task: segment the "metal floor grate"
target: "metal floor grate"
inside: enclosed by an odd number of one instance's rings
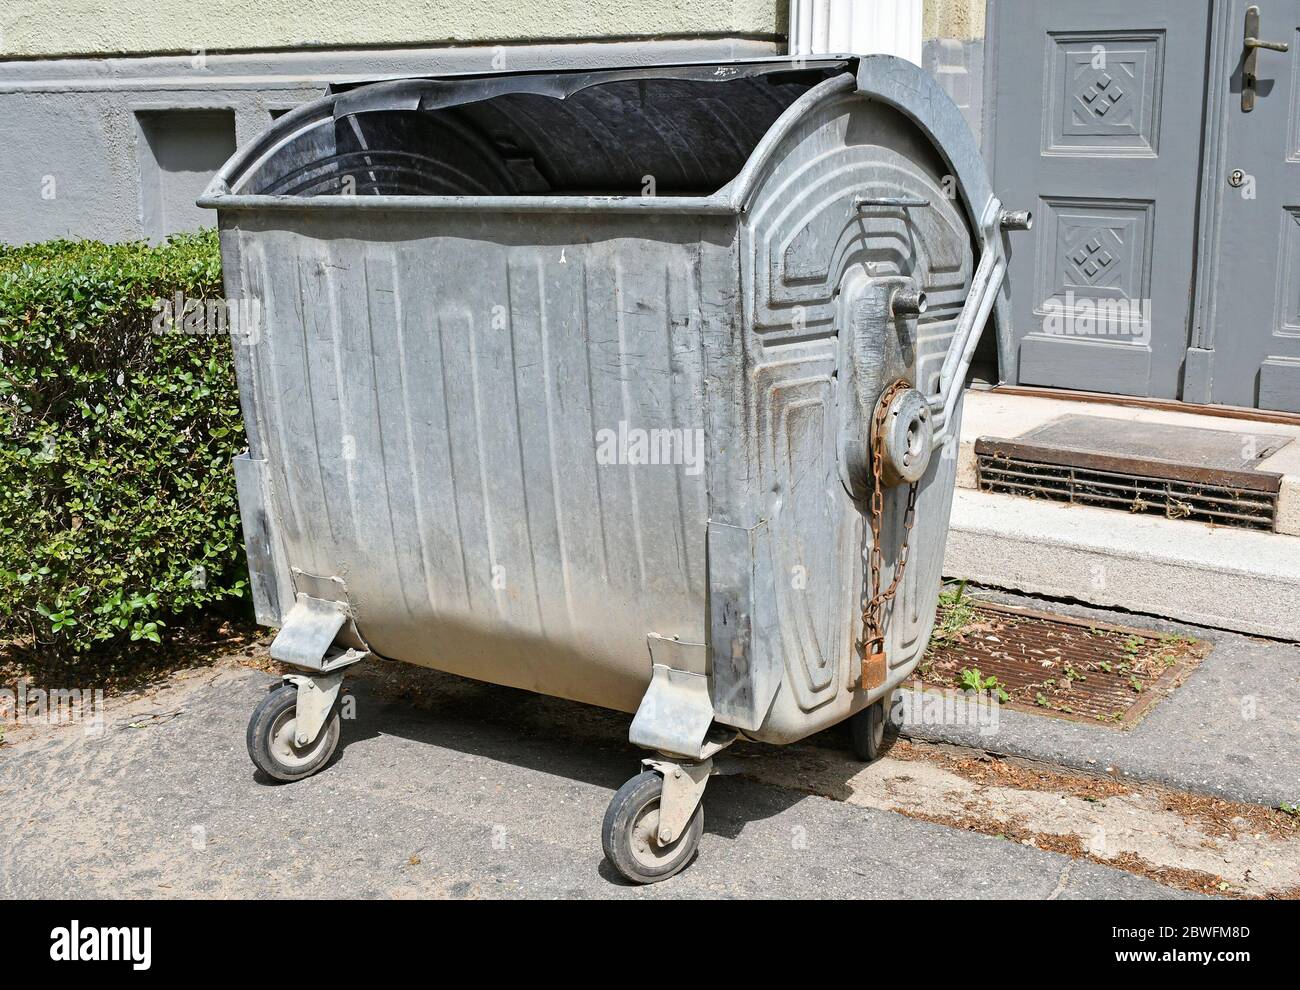
[[[1274,476],[1258,474],[1251,478],[1243,473],[1188,471],[1180,479],[1144,473],[1115,464],[1108,466],[1060,463],[1049,453],[1043,457],[1004,441],[980,440],[976,446],[979,491],[1055,501],[1124,511],[1135,514],[1157,514],[1169,519],[1198,521],[1215,525],[1267,531],[1274,530],[1279,490]]]
[[[981,491],[1060,501],[1123,510],[1132,513],[1156,513],[1171,519],[1187,519],[1227,526],[1267,530],[1273,530],[1277,505],[1277,495],[1259,492],[1237,491],[1223,487],[1077,468],[992,456],[979,457],[979,482]]]

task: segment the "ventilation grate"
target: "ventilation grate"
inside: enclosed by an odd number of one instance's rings
[[[1085,464],[1077,452],[1060,452],[1071,456],[1058,458],[1051,453],[1004,441],[979,440],[976,445],[979,491],[1063,502],[1123,511],[1133,514],[1158,514],[1170,519],[1198,521],[1215,525],[1269,531],[1274,530],[1280,477],[1261,473],[1186,470],[1181,477],[1168,477],[1169,471],[1147,473],[1136,467],[1127,468],[1112,457],[1109,464]]]

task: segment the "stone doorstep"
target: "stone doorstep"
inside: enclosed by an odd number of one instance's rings
[[[1300,427],[1107,405],[972,391],[967,396],[955,497],[944,575],[996,587],[1145,613],[1205,626],[1300,642]],[[1066,504],[977,492],[974,443],[981,436],[1013,438],[1066,412],[1294,437],[1298,441],[1261,463],[1261,469],[1284,474],[1279,512],[1280,533],[1265,533]]]

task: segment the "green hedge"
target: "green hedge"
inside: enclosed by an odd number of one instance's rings
[[[0,250],[0,638],[34,647],[39,656],[65,657],[112,650],[131,641],[160,642],[174,615],[245,593],[247,582],[231,459],[244,445],[228,335],[177,331],[160,322],[160,298],[218,299],[223,291],[216,233],[176,236],[158,248],[141,243],[54,242]]]

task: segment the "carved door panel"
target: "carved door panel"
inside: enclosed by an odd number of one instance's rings
[[[996,9],[996,117],[992,139],[995,190],[1004,202],[1035,207],[1035,232],[1017,241],[1009,272],[1016,367],[1002,370],[1009,380],[1025,384],[1164,398],[1178,398],[1188,343],[1209,29],[1209,0],[1092,0],[1088,3],[1035,0],[999,0]]]

